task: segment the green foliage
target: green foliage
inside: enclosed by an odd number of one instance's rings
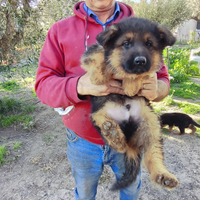
[[[192,61],[191,60],[190,65],[188,69],[188,74],[191,76],[199,76],[200,75],[199,71],[198,62]]]
[[[156,106],[158,107],[154,107],[154,112],[158,114],[158,115],[163,111],[166,109],[164,107],[160,107]]]
[[[24,114],[20,114],[22,115],[14,115],[8,116],[0,115],[0,126],[4,128],[11,126],[13,124],[22,123],[23,121],[23,128],[26,129],[31,128],[32,126],[32,124],[30,122],[35,118],[32,116],[28,116]]]
[[[189,80],[189,78],[187,74],[184,74],[186,73],[182,70],[174,69],[170,69],[169,72],[170,76],[171,76],[174,78],[169,82],[174,83],[179,83]]]
[[[21,148],[21,144],[22,146],[21,142],[15,142],[13,146],[13,149],[16,149]]]
[[[173,95],[175,91],[171,91],[173,92],[162,100],[162,105],[167,106],[174,105],[175,103],[173,100]]]
[[[171,84],[170,93],[171,95],[174,91],[174,95],[178,97],[189,99],[191,99],[195,100],[196,98],[200,98],[200,85],[195,83],[191,81],[184,81],[186,82],[182,82],[179,84],[173,84],[173,83]]]
[[[13,79],[2,83],[0,83],[0,90],[3,91],[11,91],[19,89],[21,87],[17,84],[16,80]]]
[[[43,140],[47,143],[53,142],[54,140],[53,136],[51,135],[44,135],[43,138]]]
[[[4,144],[3,146],[0,146],[0,164],[2,164],[3,163],[6,152],[6,148]]]
[[[15,99],[11,98],[3,97],[5,98],[0,99],[0,115],[5,115],[11,112],[16,113],[16,112],[20,112],[22,109],[22,102],[19,101]]]
[[[73,7],[79,0],[62,0],[56,1],[52,0],[44,1],[26,0],[28,1],[15,0],[10,1],[5,1],[1,2],[0,11],[0,58],[5,62],[1,62],[2,66],[7,65],[9,66],[14,64],[16,68],[19,67],[24,66],[24,62],[30,65],[30,60],[38,60],[40,52],[42,47],[48,31],[52,24],[59,20],[72,15],[73,13]],[[32,2],[37,2],[36,4],[32,4]]]
[[[132,6],[137,17],[141,17],[149,19],[157,23],[167,25],[170,29],[174,28],[180,24],[184,21],[189,18],[190,14],[190,10],[187,5],[187,0],[147,0],[140,0],[135,2],[131,1],[128,1],[129,5],[131,5]]]
[[[167,129],[163,128],[162,127],[162,132],[165,134],[170,134],[170,133]]]
[[[36,92],[35,94],[35,89],[32,89],[32,95],[33,97],[37,97]]]
[[[23,102],[19,101],[15,99],[10,98],[10,99],[6,97],[7,98],[0,99],[0,126],[4,128],[5,128],[13,124],[24,122],[24,128],[30,127],[30,123],[33,119],[33,116],[28,116],[29,113],[33,112],[36,107],[32,104],[26,104]]]
[[[190,47],[186,47],[182,48],[177,48],[173,49],[173,48],[168,49],[169,57],[169,73],[174,79],[171,80],[171,83],[180,83],[189,80],[189,76],[195,76],[195,75],[199,76],[199,72],[198,63],[194,62],[189,62],[190,51]],[[165,49],[163,53],[164,58],[168,57],[167,56],[167,49]],[[167,66],[167,61],[165,58],[165,63]]]
[[[35,110],[36,106],[32,104],[27,104],[29,105],[23,105],[22,108],[23,112],[27,113],[31,113]]]
[[[183,111],[184,112],[188,114],[195,114],[200,113],[200,106],[198,105],[185,102],[179,102],[177,103],[178,105]]]
[[[189,41],[187,42],[190,46],[195,43],[195,39],[196,31],[191,31],[189,32],[190,36]]]

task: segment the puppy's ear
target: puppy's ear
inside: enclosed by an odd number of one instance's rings
[[[97,35],[96,39],[100,45],[103,45],[101,46],[106,47],[109,42],[116,34],[118,30],[118,28],[114,25],[110,26],[109,28],[102,32]]]
[[[173,35],[169,30],[168,28],[162,25],[158,25],[158,28],[160,36],[160,41],[163,46],[163,50],[166,46],[170,46],[174,45],[174,44],[176,41],[176,39]]]

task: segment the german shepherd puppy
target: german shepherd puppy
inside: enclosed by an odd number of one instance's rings
[[[140,89],[144,79],[145,79],[153,73],[159,71],[161,65],[163,49],[167,46],[171,46],[175,43],[175,39],[171,33],[167,28],[160,26],[145,19],[132,17],[134,18],[128,18],[115,25],[111,26],[106,30],[97,35],[98,44],[92,45],[84,54],[81,60],[82,66],[85,70],[92,73],[91,82],[98,85],[107,83],[113,74],[122,77],[122,87],[127,95],[114,94],[110,94],[106,96],[91,96],[91,101],[92,105],[91,112],[91,119],[94,125],[106,143],[121,153],[126,153],[125,162],[125,171],[122,177],[113,185],[112,190],[122,189],[130,185],[136,178],[139,172],[143,151],[144,153],[144,163],[150,175],[153,182],[162,186],[168,189],[172,189],[178,185],[178,181],[174,175],[167,170],[163,162],[163,148],[160,124],[158,117],[153,111],[149,103],[144,97],[140,97],[136,95]]]
[[[169,130],[171,133],[174,126],[175,126],[179,128],[180,132],[176,132],[173,134],[180,135],[181,135],[185,133],[185,128],[187,128],[191,129],[191,130],[190,134],[194,134],[196,131],[195,125],[196,126],[200,128],[200,125],[193,120],[189,115],[182,113],[164,113],[163,115],[162,113],[160,117],[161,127],[169,126]]]

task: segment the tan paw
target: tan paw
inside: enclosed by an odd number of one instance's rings
[[[152,179],[155,183],[164,187],[167,189],[169,189],[169,190],[174,188],[178,185],[178,181],[174,175],[168,172],[167,173],[163,173],[157,174],[155,177],[154,175],[155,179]]]
[[[124,91],[126,95],[131,97],[136,95],[137,94],[139,90],[132,90],[132,88],[130,89],[126,89],[128,88],[124,89]]]
[[[104,77],[101,75],[98,76],[94,75],[95,76],[91,76],[91,82],[95,85],[102,85],[108,82],[109,80]]]
[[[178,132],[174,132],[175,135],[181,135],[183,133]]]
[[[104,138],[107,140],[108,144],[109,145],[116,150],[121,153],[125,153],[127,149],[128,146],[127,145],[125,136],[117,123],[108,121],[107,121],[103,123],[102,127],[101,132]]]

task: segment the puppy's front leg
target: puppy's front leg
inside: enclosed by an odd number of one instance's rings
[[[149,140],[144,150],[145,151],[144,158],[144,163],[147,169],[150,174],[151,180],[155,183],[160,185],[168,189],[172,189],[178,185],[178,181],[175,176],[168,171],[165,166],[163,160],[164,162],[163,153],[163,148],[161,132],[159,122],[157,117],[155,113],[154,113],[148,108],[150,112],[146,112],[145,121],[144,119],[145,123],[143,126],[145,127],[142,131],[148,132],[149,136]]]
[[[141,89],[142,81],[141,79],[137,78],[133,79],[125,78],[123,80],[123,85],[124,91],[127,96],[131,96],[131,97],[136,95],[139,91]]]

